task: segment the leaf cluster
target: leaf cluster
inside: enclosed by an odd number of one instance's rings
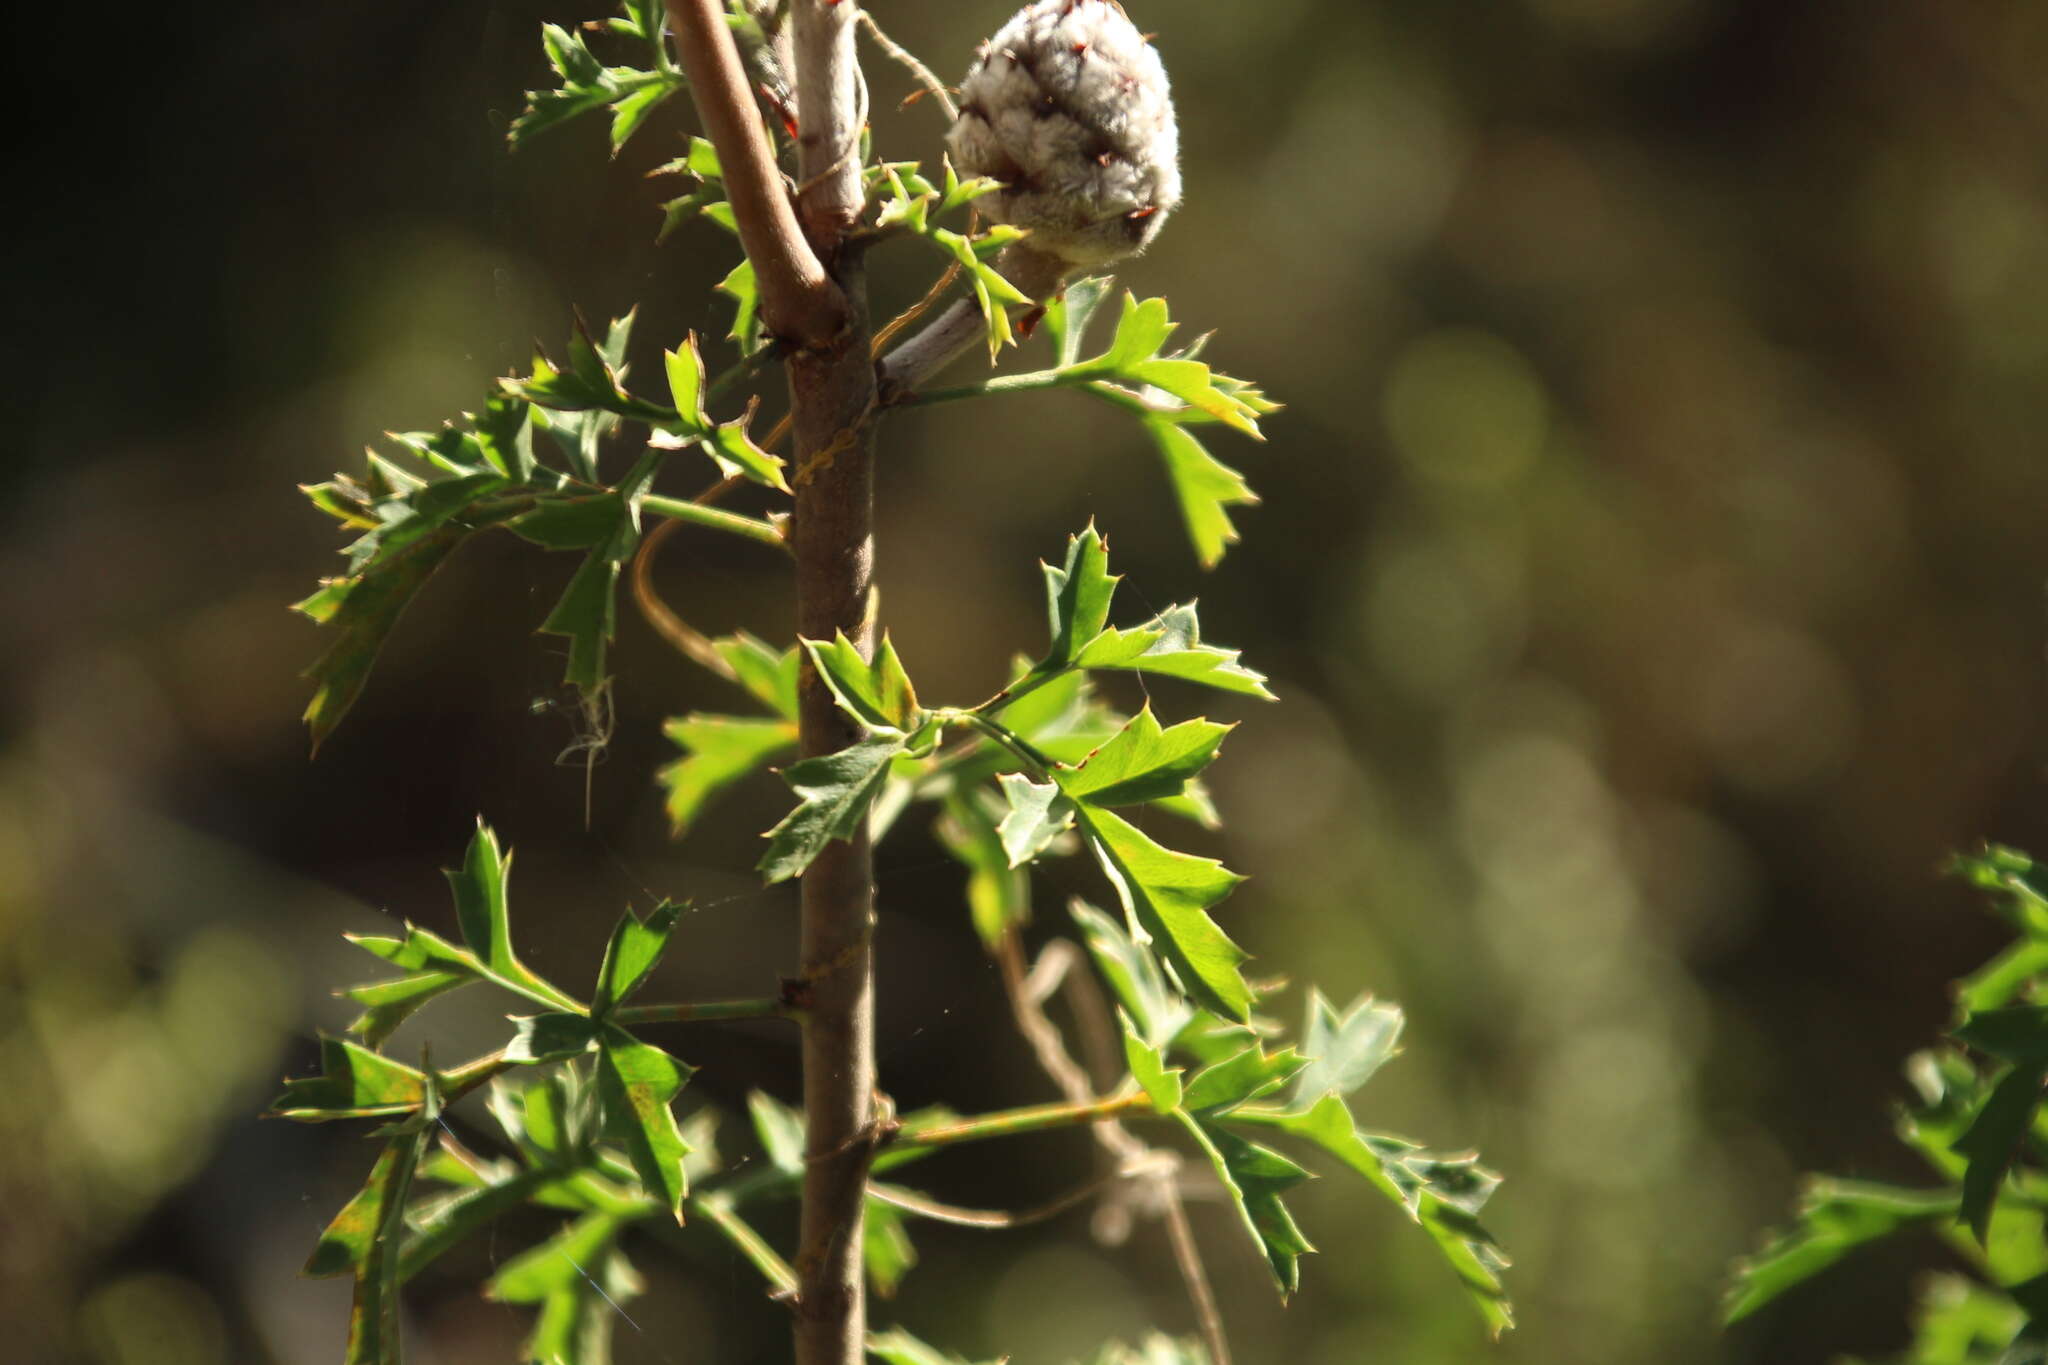
[[[2048,1080],[2048,870],[2015,849],[1991,846],[1954,862],[1955,873],[1988,893],[1992,907],[2016,933],[2012,944],[1955,985],[1956,1015],[1943,1043],[1913,1056],[1905,1067],[1915,1095],[1897,1114],[1896,1134],[1928,1167],[1938,1183],[1923,1188],[1810,1176],[1791,1225],[1734,1268],[1723,1312],[1727,1321],[1737,1322],[1867,1245],[1908,1232],[1936,1237],[1967,1271],[1930,1280],[1917,1304],[1915,1343],[1901,1360],[1912,1365],[2010,1365],[2041,1360],[2048,1340],[2048,1123],[2040,1109]]]

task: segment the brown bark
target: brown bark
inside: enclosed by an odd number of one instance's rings
[[[764,322],[787,348],[796,460],[790,544],[796,560],[799,634],[826,641],[842,631],[867,655],[872,649],[872,466],[876,384],[860,260],[843,242],[861,212],[859,75],[853,46],[856,4],[831,0],[791,0],[799,139],[799,203],[791,206],[716,0],[667,0],[695,101],[722,164],[741,236],[761,286]],[[865,837],[829,844],[802,877],[801,980],[805,1004],[803,1054],[807,1149],[800,1236],[795,1336],[797,1365],[860,1365],[864,1355],[865,1309],[861,1246],[866,1178],[876,1139],[873,1045],[873,884],[870,851]],[[800,741],[805,756],[834,752],[858,736],[806,661],[800,696]]]

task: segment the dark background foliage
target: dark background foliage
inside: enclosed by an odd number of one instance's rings
[[[1178,86],[1190,196],[1152,254],[1125,273],[1287,404],[1263,446],[1218,442],[1266,498],[1217,572],[1196,569],[1143,435],[1071,395],[954,407],[890,421],[882,479],[884,614],[928,698],[978,699],[1041,628],[1035,561],[1093,514],[1137,593],[1156,604],[1200,593],[1207,629],[1275,677],[1281,707],[1249,707],[1215,774],[1231,864],[1255,874],[1224,919],[1269,969],[1409,1006],[1409,1053],[1363,1096],[1368,1122],[1478,1146],[1511,1177],[1489,1218],[1515,1256],[1523,1328],[1492,1352],[1420,1238],[1339,1181],[1302,1202],[1317,1257],[1284,1315],[1216,1209],[1201,1208],[1244,1362],[1799,1362],[1896,1345],[1917,1262],[1877,1257],[1720,1336],[1712,1324],[1722,1267],[1781,1215],[1799,1168],[1912,1177],[1886,1132],[1898,1060],[1945,1019],[1944,981],[1983,956],[1995,933],[1935,871],[1945,852],[1983,836],[2048,846],[2040,765],[2048,337],[2048,10],[2023,0],[1519,0],[1489,5],[1271,0],[1144,7]],[[657,188],[641,178],[689,124],[680,102],[611,165],[593,126],[506,156],[502,130],[543,72],[537,24],[596,16],[557,4],[225,5],[46,23],[17,93],[47,130],[16,145],[10,370],[22,409],[4,469],[0,554],[0,1313],[16,1360],[316,1362],[339,1353],[347,1291],[292,1274],[370,1156],[355,1136],[254,1121],[271,1081],[349,1014],[326,994],[364,970],[337,937],[400,916],[447,924],[440,879],[481,810],[520,851],[512,895],[538,966],[580,980],[623,902],[696,897],[661,987],[671,998],[759,989],[792,959],[791,892],[758,893],[746,872],[784,794],[757,782],[680,845],[667,841],[655,787],[662,716],[734,699],[624,618],[611,740],[587,785],[555,640],[530,635],[571,566],[504,537],[464,552],[402,624],[356,714],[312,765],[296,717],[320,633],[283,609],[335,566],[329,529],[290,487],[326,476],[381,430],[435,426],[568,327],[641,304],[640,367],[689,327],[724,330],[705,292],[733,263],[727,238],[705,225],[655,247]],[[1053,1363],[1187,1314],[1156,1236],[1123,1253],[1094,1249],[1076,1217],[1025,1236],[931,1230],[895,1315],[962,1349]],[[900,1104],[1001,1105],[1047,1093],[1002,1027],[944,855],[915,829],[884,853],[882,1075]],[[772,1361],[786,1347],[743,1266],[664,1257],[620,1342],[623,1360]],[[663,590],[699,625],[780,630],[787,587],[771,555],[685,535],[662,560]],[[524,1322],[468,1287],[540,1228],[514,1224],[411,1295],[423,1359],[507,1360]],[[963,1202],[1027,1204],[1085,1171],[1073,1135],[935,1162],[934,1185]],[[688,1094],[732,1107],[750,1084],[794,1094],[791,1040],[765,1024],[674,1039],[704,1070]],[[878,17],[949,76],[1003,9],[894,3]],[[892,156],[936,158],[942,124],[894,68],[874,67],[878,140]],[[920,293],[929,260],[906,248],[877,262],[882,305]],[[451,1047],[488,1037],[489,1010],[469,1000],[427,1018]],[[1065,887],[1044,886],[1039,926],[1056,929]]]

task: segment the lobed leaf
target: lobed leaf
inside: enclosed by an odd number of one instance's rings
[[[1499,1177],[1479,1164],[1474,1156],[1441,1157],[1402,1139],[1361,1132],[1343,1099],[1327,1093],[1307,1110],[1244,1106],[1229,1113],[1228,1122],[1272,1129],[1312,1142],[1356,1172],[1398,1205],[1433,1239],[1495,1336],[1513,1326],[1512,1309],[1500,1276],[1508,1261],[1476,1216],[1499,1183]]]
[[[656,780],[667,789],[666,808],[674,837],[685,835],[714,795],[781,755],[795,748],[799,737],[793,720],[766,720],[696,713],[664,723],[663,733],[685,751],[685,757],[659,770]]]
[[[1161,456],[1199,562],[1205,568],[1213,568],[1239,537],[1227,507],[1256,505],[1260,500],[1240,473],[1215,458],[1183,419],[1148,411],[1141,422]]]
[[[351,1273],[355,1281],[344,1365],[396,1365],[401,1352],[398,1316],[399,1256],[405,1200],[427,1140],[425,1129],[393,1137],[384,1147],[363,1188],[330,1223],[302,1273],[316,1278]]]
[[[1851,1252],[1903,1229],[1953,1217],[1959,1205],[1956,1190],[1914,1190],[1889,1185],[1824,1178],[1809,1178],[1800,1197],[1795,1226],[1774,1236],[1758,1254],[1736,1262],[1722,1308],[1723,1323],[1739,1322],[1790,1289],[1837,1263]]]
[[[1297,1105],[1312,1104],[1324,1094],[1349,1095],[1363,1086],[1382,1065],[1396,1054],[1404,1019],[1399,1007],[1390,1003],[1375,1003],[1370,993],[1362,996],[1340,1015],[1319,991],[1311,988],[1301,1050],[1310,1062],[1295,1079],[1291,1098]]]
[[[1195,603],[1170,607],[1145,624],[1131,629],[1109,628],[1092,637],[1071,661],[1075,667],[1134,671],[1179,678],[1221,690],[1273,701],[1265,676],[1240,664],[1238,651],[1203,644]]]
[[[1115,919],[1083,901],[1076,899],[1069,901],[1069,911],[1081,931],[1084,943],[1122,1008],[1129,1014],[1141,1039],[1150,1047],[1162,1051],[1177,1037],[1195,1015],[1192,1007],[1165,979],[1151,951],[1131,937]]]
[[[1037,783],[1020,774],[1004,774],[997,779],[1007,807],[997,827],[997,836],[1010,869],[1021,868],[1035,859],[1072,826],[1074,815],[1073,803],[1065,797],[1055,783]]]
[[[907,734],[923,723],[924,713],[891,640],[885,632],[872,660],[863,658],[858,648],[841,631],[832,642],[800,639],[799,643],[842,710],[870,731],[894,731]]]
[[[512,942],[507,892],[511,856],[502,851],[494,831],[480,820],[461,867],[444,871],[454,897],[459,929],[479,972],[502,986],[559,1010],[582,1014],[584,1007],[530,970],[518,958]],[[408,942],[417,942],[423,954],[445,944],[416,930]]]
[[[1298,1288],[1298,1258],[1313,1251],[1279,1197],[1281,1193],[1311,1178],[1307,1171],[1279,1153],[1202,1121],[1182,1110],[1177,1117],[1209,1159],[1244,1228],[1264,1256],[1283,1301]]]
[[[1035,671],[1046,674],[1072,665],[1084,647],[1103,633],[1118,578],[1107,573],[1107,546],[1092,522],[1080,535],[1070,537],[1066,560],[1060,568],[1044,565],[1052,646]]]
[[[684,1159],[689,1151],[669,1105],[694,1070],[659,1048],[642,1042],[615,1025],[605,1024],[599,1033],[598,1092],[605,1112],[608,1130],[621,1135],[633,1168],[645,1186],[680,1223],[687,1182]]]
[[[984,945],[993,949],[1011,931],[1029,919],[1028,880],[1011,861],[995,817],[984,805],[986,793],[955,791],[943,797],[942,817],[935,828],[943,845],[968,871],[967,899],[971,921]]]
[[[619,1004],[632,996],[644,983],[665,952],[682,907],[664,900],[643,921],[628,908],[607,944],[592,1001],[592,1015],[602,1019]]]
[[[343,1039],[325,1036],[321,1040],[322,1067],[320,1076],[286,1080],[284,1092],[273,1102],[271,1114],[303,1122],[321,1122],[340,1119],[404,1115],[419,1110],[425,1098],[425,1073]]]
[[[828,843],[854,837],[888,774],[892,760],[907,749],[904,735],[887,732],[867,737],[839,751],[802,760],[785,769],[782,776],[799,797],[798,807],[768,833],[769,846],[758,866],[770,884],[799,875]]]
[[[1077,821],[1122,900],[1127,914],[1135,919],[1178,973],[1181,984],[1199,1004],[1239,1023],[1248,1020],[1254,999],[1238,968],[1248,957],[1209,917],[1208,912],[1244,880],[1217,861],[1168,850],[1113,812],[1081,803],[1076,808]]]
[[[1080,764],[1053,770],[1059,790],[1070,799],[1101,808],[1137,804],[1182,795],[1189,780],[1209,764],[1233,726],[1192,719],[1162,730],[1148,703],[1120,730]]]

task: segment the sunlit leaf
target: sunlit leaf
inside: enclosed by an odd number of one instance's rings
[[[1265,677],[1239,663],[1239,652],[1203,643],[1195,603],[1173,606],[1143,625],[1127,629],[1109,628],[1090,638],[1071,661],[1081,668],[1127,670],[1183,679],[1217,689],[1272,700]]]
[[[1162,730],[1148,703],[1131,721],[1078,766],[1056,769],[1053,775],[1060,790],[1072,800],[1099,807],[1139,804],[1181,794],[1188,780],[1214,760],[1218,748],[1233,726],[1192,719]]]
[[[1161,1051],[1178,1036],[1194,1014],[1193,1007],[1167,983],[1152,953],[1142,944],[1134,941],[1114,918],[1076,898],[1069,902],[1069,909],[1100,972],[1136,1026],[1138,1035],[1148,1046]]]
[[[789,766],[781,775],[799,797],[799,805],[768,834],[769,846],[758,867],[770,884],[799,875],[828,843],[854,837],[888,774],[891,761],[906,748],[905,737],[893,731],[872,735],[836,752],[805,759]]]
[[[1723,1306],[1723,1322],[1732,1323],[1745,1318],[1790,1289],[1830,1267],[1856,1249],[1905,1228],[1954,1217],[1960,1200],[1956,1190],[1917,1190],[1858,1181],[1812,1177],[1803,1188],[1794,1226],[1774,1236],[1763,1250],[1736,1263]]]
[[[399,1258],[405,1200],[428,1137],[424,1129],[392,1138],[385,1147],[362,1189],[331,1222],[302,1273],[317,1277],[353,1273],[355,1284],[344,1365],[395,1365],[401,1356],[398,1318]]]
[[[627,909],[607,945],[592,1000],[592,1014],[601,1018],[639,989],[663,956],[682,908],[664,900],[643,920]]]
[[[1118,579],[1107,572],[1107,545],[1091,522],[1082,534],[1070,538],[1066,559],[1062,567],[1044,566],[1052,647],[1038,666],[1040,672],[1051,672],[1072,664],[1081,650],[1103,632]]]
[[[662,733],[684,749],[686,757],[659,770],[656,780],[667,790],[666,807],[674,836],[685,834],[714,795],[796,746],[798,737],[795,722],[697,714],[665,722]]]
[[[407,1019],[430,1000],[477,979],[474,975],[459,971],[426,970],[390,980],[368,983],[350,988],[343,994],[365,1007],[364,1013],[348,1026],[348,1032],[358,1035],[369,1048],[378,1048]]]
[[[984,804],[984,792],[953,792],[943,798],[943,817],[936,827],[942,843],[968,870],[967,898],[971,921],[984,945],[994,948],[1007,933],[1027,921],[1029,908],[1027,877],[1011,862],[993,814]]]
[[[688,1151],[669,1104],[695,1070],[660,1049],[641,1042],[615,1025],[604,1025],[599,1035],[598,1089],[607,1119],[607,1129],[622,1138],[633,1167],[650,1193],[662,1201],[680,1223],[687,1186],[684,1159]]]
[[[1215,860],[1168,850],[1115,813],[1083,803],[1076,806],[1076,819],[1130,914],[1179,975],[1181,984],[1198,1003],[1232,1020],[1248,1019],[1254,999],[1238,968],[1249,956],[1225,935],[1207,913],[1244,880]]]
[[[1077,364],[1082,358],[1081,352],[1089,325],[1103,301],[1109,296],[1112,284],[1108,277],[1091,277],[1068,283],[1056,299],[1048,305],[1043,324],[1053,344],[1057,365],[1064,368]]]
[[[870,1193],[863,1202],[863,1262],[866,1273],[877,1295],[883,1299],[892,1298],[908,1271],[917,1264],[918,1257],[905,1226],[902,1210]]]
[[[581,1014],[583,1006],[536,975],[519,960],[512,942],[507,895],[510,855],[502,851],[494,832],[481,821],[466,851],[462,867],[445,872],[456,903],[457,920],[465,943],[482,970],[498,983],[557,1009]]]
[[[320,1076],[286,1080],[284,1092],[273,1103],[271,1112],[279,1116],[306,1122],[406,1114],[419,1109],[425,1095],[424,1073],[341,1038],[321,1038],[322,1069]]]
[[[1239,537],[1226,509],[1231,506],[1256,505],[1260,500],[1240,473],[1215,458],[1185,423],[1163,414],[1149,413],[1141,420],[1162,457],[1199,562],[1206,568],[1214,567]]]
[[[997,778],[1006,803],[1006,810],[997,828],[998,837],[1009,867],[1020,868],[1031,862],[1073,824],[1073,805],[1054,783],[1037,783],[1020,774],[1005,774]]]
[[[823,680],[843,710],[870,731],[892,730],[907,733],[917,728],[923,718],[915,690],[886,631],[871,660],[863,658],[858,648],[841,631],[833,641],[799,640]]]
[[[1207,1156],[1249,1235],[1266,1259],[1276,1285],[1284,1300],[1298,1288],[1298,1258],[1313,1251],[1278,1196],[1311,1177],[1307,1171],[1281,1154],[1181,1112],[1177,1117]]]
[[[1119,1008],[1118,1016],[1122,1031],[1125,1056],[1131,1074],[1160,1113],[1170,1113],[1182,1107],[1184,1093],[1181,1069],[1167,1067],[1160,1050],[1146,1042],[1127,1012]]]
[[[1356,1172],[1395,1203],[1430,1236],[1495,1335],[1513,1326],[1512,1309],[1500,1276],[1508,1261],[1476,1216],[1499,1183],[1499,1178],[1470,1155],[1442,1157],[1403,1139],[1360,1131],[1342,1098],[1328,1093],[1306,1110],[1245,1106],[1230,1112],[1228,1123],[1266,1128],[1312,1142]]]
[[[1193,1075],[1185,1084],[1184,1105],[1189,1111],[1225,1111],[1276,1092],[1303,1070],[1308,1061],[1290,1047],[1270,1054],[1256,1043],[1209,1065]]]
[[[589,1017],[578,1013],[552,1012],[543,1015],[514,1017],[515,1037],[503,1052],[507,1061],[518,1064],[536,1064],[563,1060],[586,1053],[595,1043],[597,1024]]]
[[[1403,1024],[1402,1010],[1392,1003],[1376,1003],[1370,994],[1362,996],[1341,1015],[1318,990],[1311,989],[1300,1051],[1310,1062],[1295,1079],[1292,1096],[1296,1104],[1309,1105],[1328,1092],[1347,1096],[1362,1087],[1380,1067],[1396,1053]]]

